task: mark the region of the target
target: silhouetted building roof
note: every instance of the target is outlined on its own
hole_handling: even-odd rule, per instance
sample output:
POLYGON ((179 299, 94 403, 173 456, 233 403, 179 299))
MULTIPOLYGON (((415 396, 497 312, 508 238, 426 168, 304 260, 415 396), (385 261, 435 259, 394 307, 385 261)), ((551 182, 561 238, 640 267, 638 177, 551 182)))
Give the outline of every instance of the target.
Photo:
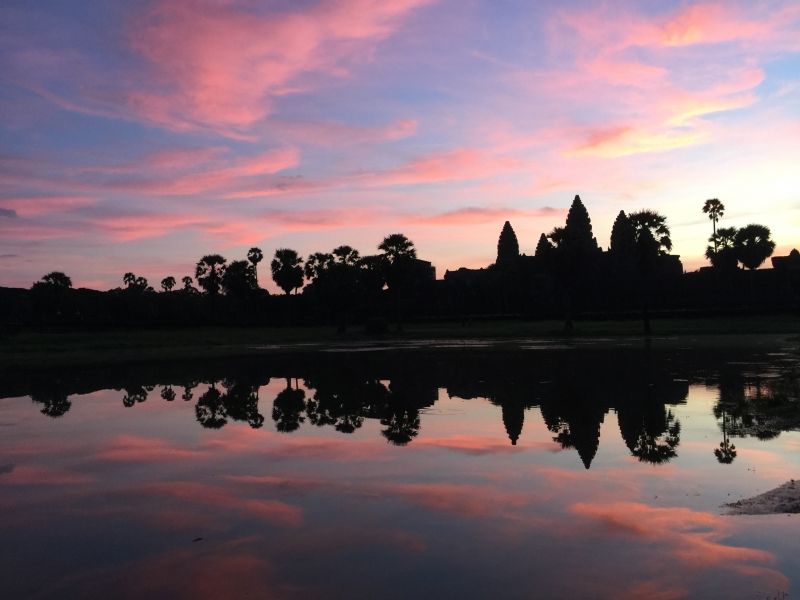
POLYGON ((771 258, 773 268, 780 271, 800 271, 800 253, 797 249, 793 249, 787 256, 775 256, 771 258))

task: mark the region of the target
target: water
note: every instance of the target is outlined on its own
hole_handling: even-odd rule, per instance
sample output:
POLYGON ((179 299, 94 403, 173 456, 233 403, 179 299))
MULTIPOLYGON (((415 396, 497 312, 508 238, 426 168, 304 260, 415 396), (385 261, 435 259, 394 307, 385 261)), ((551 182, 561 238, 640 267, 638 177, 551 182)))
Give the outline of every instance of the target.
POLYGON ((600 344, 569 348, 522 342, 515 344, 456 344, 334 352, 276 351, 250 358, 19 373, 0 380, 0 573, 6 598, 280 598, 339 597, 786 598, 800 584, 800 515, 726 516, 721 504, 766 491, 800 475, 797 347, 788 342, 755 349, 648 349, 635 342, 617 348, 600 344))

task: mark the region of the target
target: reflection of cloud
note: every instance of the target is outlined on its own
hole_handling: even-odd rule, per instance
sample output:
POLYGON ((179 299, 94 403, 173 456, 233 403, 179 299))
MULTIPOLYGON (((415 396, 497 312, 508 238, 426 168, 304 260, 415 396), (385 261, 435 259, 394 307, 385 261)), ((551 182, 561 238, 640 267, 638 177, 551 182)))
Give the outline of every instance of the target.
POLYGON ((302 521, 302 509, 286 503, 274 500, 261 500, 242 498, 221 487, 195 482, 168 482, 148 485, 142 487, 141 492, 146 495, 152 495, 175 499, 203 506, 218 508, 227 511, 242 513, 271 523, 292 526, 299 525, 302 521))
POLYGON ((101 597, 127 599, 162 597, 178 599, 265 598, 304 597, 311 591, 301 586, 284 587, 271 564, 262 554, 255 539, 243 539, 219 543, 205 542, 140 558, 100 571, 91 571, 80 576, 67 578, 46 591, 49 596, 56 597, 67 592, 77 597, 101 597))
POLYGON ((32 466, 26 465, 6 465, 11 468, 6 471, 0 471, 4 475, 0 479, 0 485, 25 485, 62 486, 86 484, 94 480, 91 476, 81 473, 77 473, 45 467, 32 466))
POLYGON ((554 442, 545 441, 522 444, 516 446, 512 445, 506 440, 499 440, 495 437, 459 435, 442 438, 428 438, 415 441, 414 448, 435 447, 471 455, 501 454, 522 452, 529 449, 552 451, 559 451, 558 447, 554 442))
MULTIPOLYGON (((605 504, 575 503, 569 509, 570 513, 586 519, 595 527, 596 534, 602 536, 608 535, 639 539, 668 553, 668 557, 680 562, 683 570, 697 571, 714 568, 734 571, 742 575, 768 578, 777 587, 785 588, 789 581, 781 573, 762 565, 773 565, 777 559, 772 553, 757 549, 725 545, 720 541, 729 533, 729 522, 724 517, 681 507, 652 507, 645 504, 632 502, 612 502, 605 504)), ((654 558, 662 564, 665 560, 664 556, 654 558)), ((680 574, 676 572, 676 579, 681 578, 680 574)), ((582 533, 592 534, 590 530, 582 533)))
POLYGON ((441 484, 421 483, 419 484, 389 484, 378 488, 388 497, 400 497, 413 504, 433 510, 455 514, 465 517, 486 517, 494 514, 499 515, 513 509, 520 509, 531 502, 531 494, 500 490, 488 485, 484 486, 440 483, 441 484))
POLYGON ((137 462, 141 463, 154 462, 158 463, 173 460, 180 460, 203 459, 208 457, 210 453, 173 444, 161 438, 148 438, 130 435, 120 435, 107 442, 96 451, 95 457, 100 460, 137 462))

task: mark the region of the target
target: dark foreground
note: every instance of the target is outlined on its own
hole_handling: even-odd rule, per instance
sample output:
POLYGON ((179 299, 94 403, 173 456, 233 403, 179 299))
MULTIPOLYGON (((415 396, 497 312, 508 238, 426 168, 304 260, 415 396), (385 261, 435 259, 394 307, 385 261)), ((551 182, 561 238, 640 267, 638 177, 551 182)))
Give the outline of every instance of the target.
POLYGON ((723 516, 720 506, 776 487, 800 473, 799 349, 796 336, 751 336, 658 338, 649 344, 635 338, 564 340, 447 341, 359 345, 357 341, 324 347, 260 348, 257 355, 226 358, 215 356, 6 371, 0 377, 0 574, 6 598, 230 598, 431 597, 784 598, 800 584, 797 515, 723 516))

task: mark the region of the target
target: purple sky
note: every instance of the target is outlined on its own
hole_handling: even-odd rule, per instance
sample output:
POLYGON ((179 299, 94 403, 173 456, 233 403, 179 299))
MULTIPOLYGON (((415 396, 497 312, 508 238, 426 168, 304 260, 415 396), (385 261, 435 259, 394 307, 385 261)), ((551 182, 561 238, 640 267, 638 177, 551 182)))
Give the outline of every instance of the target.
POLYGON ((79 287, 115 288, 126 270, 148 277, 155 285, 163 276, 190 274, 199 256, 213 252, 238 260, 255 244, 269 256, 286 245, 305 255, 346 243, 370 254, 387 233, 404 232, 439 270, 492 263, 502 221, 512 221, 524 252, 532 254, 539 234, 561 223, 574 194, 580 193, 589 210, 599 243, 605 247, 616 212, 652 208, 668 216, 676 251, 689 269, 700 267, 711 225, 700 209, 705 198, 719 197, 728 207, 721 225, 738 227, 754 221, 769 226, 782 254, 800 242, 800 2, 539 2, 490 0, 174 0, 95 2, 4 0, 0 36, 0 285, 27 286, 50 270, 65 270, 79 287))

